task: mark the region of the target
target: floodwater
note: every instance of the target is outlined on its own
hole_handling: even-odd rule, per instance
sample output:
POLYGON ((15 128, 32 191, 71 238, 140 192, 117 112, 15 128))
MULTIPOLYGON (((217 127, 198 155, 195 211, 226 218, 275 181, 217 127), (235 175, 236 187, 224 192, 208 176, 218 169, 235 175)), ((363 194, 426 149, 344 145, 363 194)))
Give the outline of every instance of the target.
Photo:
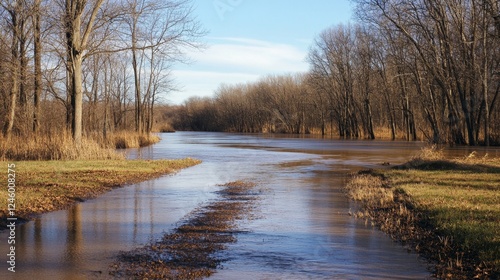
MULTIPOLYGON (((349 215, 356 208, 356 204, 348 200, 342 192, 342 187, 346 180, 346 174, 363 168, 381 167, 381 162, 401 163, 407 160, 420 149, 422 143, 371 141, 345 141, 311 138, 215 133, 179 132, 172 134, 163 134, 161 142, 153 146, 129 152, 129 157, 154 159, 191 157, 203 160, 203 164, 183 170, 176 174, 114 190, 96 199, 77 204, 70 209, 46 214, 16 228, 16 273, 7 271, 8 231, 0 232, 0 279, 85 279, 106 278, 109 265, 120 251, 130 250, 159 238, 179 225, 188 213, 216 198, 217 185, 237 180, 245 180, 257 183, 262 192, 252 219, 242 222, 236 243, 230 245, 220 256, 226 260, 219 271, 210 278, 217 279, 424 279, 430 277, 426 263, 368 224, 349 215)), ((453 154, 466 153, 464 149, 454 149, 453 154)))

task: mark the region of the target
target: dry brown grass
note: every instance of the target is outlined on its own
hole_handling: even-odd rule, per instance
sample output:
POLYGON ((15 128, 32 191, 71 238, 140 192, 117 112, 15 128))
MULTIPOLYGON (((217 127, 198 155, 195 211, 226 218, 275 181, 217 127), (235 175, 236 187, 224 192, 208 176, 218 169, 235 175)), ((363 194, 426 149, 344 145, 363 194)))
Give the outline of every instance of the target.
POLYGON ((163 124, 157 128, 155 128, 155 132, 156 131, 163 133, 172 133, 176 131, 170 123, 165 123, 163 124))
POLYGON ((490 158, 487 153, 483 156, 477 156, 477 152, 473 152, 466 156, 457 158, 447 158, 444 153, 443 149, 437 148, 436 144, 421 149, 421 151, 405 164, 394 167, 397 169, 407 169, 430 170, 466 171, 483 172, 494 166, 500 165, 500 158, 490 158))
POLYGON ((110 134, 105 138, 100 135, 94 134, 83 138, 80 146, 76 145, 69 133, 63 133, 56 135, 35 135, 28 137, 13 136, 9 142, 0 135, 0 160, 90 160, 113 159, 124 159, 124 155, 115 149, 136 148, 152 145, 160 141, 160 137, 154 134, 142 134, 124 131, 110 134))
POLYGON ((499 160, 499 158, 491 158, 487 153, 483 156, 478 156, 478 153, 474 151, 467 155, 463 157, 455 158, 447 158, 444 152, 444 148, 440 148, 436 145, 429 145, 431 146, 426 146, 422 148, 418 154, 414 156, 411 160, 416 161, 445 161, 445 160, 457 163, 464 164, 476 164, 474 165, 483 164, 489 164, 499 160))
POLYGON ((126 131, 117 132, 112 134, 107 137, 106 141, 111 145, 118 149, 135 148, 143 147, 151 145, 156 143, 160 141, 160 137, 154 134, 142 134, 134 132, 126 131))
POLYGON ((115 149, 101 145, 93 139, 89 138, 83 138, 80 146, 76 145, 70 135, 66 133, 58 135, 44 136, 40 135, 28 138, 24 137, 18 137, 14 136, 8 141, 0 136, 0 160, 13 160, 17 161, 26 160, 90 160, 113 159, 124 159, 124 155, 115 151, 115 149))
POLYGON ((368 174, 363 174, 354 177, 346 186, 349 196, 353 199, 358 201, 362 201, 364 204, 373 208, 385 208, 393 205, 394 201, 393 190, 389 188, 383 187, 383 181, 380 177, 376 177, 368 174))
MULTIPOLYGON (((386 126, 376 126, 378 127, 374 127, 374 132, 376 139, 383 140, 388 140, 392 139, 392 133, 390 128, 386 126)), ((398 129, 396 129, 396 139, 394 140, 406 140, 406 134, 405 132, 398 129)), ((417 138, 417 139, 421 139, 424 137, 418 133, 417 138)))
POLYGON ((430 160, 441 160, 445 158, 444 152, 444 148, 440 148, 439 149, 437 145, 432 145, 428 146, 422 147, 418 155, 414 156, 413 159, 430 160))

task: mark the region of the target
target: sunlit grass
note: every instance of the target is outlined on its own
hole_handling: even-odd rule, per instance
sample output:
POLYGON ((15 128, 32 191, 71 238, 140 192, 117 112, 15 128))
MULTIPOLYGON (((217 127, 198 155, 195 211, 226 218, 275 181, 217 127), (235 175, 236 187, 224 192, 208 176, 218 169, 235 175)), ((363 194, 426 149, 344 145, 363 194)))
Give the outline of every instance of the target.
POLYGON ((416 250, 427 252, 438 264, 437 276, 447 278, 476 277, 498 277, 500 273, 500 158, 477 157, 473 154, 461 159, 445 159, 442 153, 434 148, 424 149, 421 154, 402 166, 391 170, 376 171, 369 175, 357 175, 348 185, 349 194, 354 199, 362 201, 366 211, 359 216, 371 216, 381 228, 402 240, 413 240, 417 246, 427 246, 416 250), (404 208, 411 211, 399 211, 404 208))
POLYGON ((402 190, 412 198, 417 209, 427 214, 426 218, 430 222, 437 234, 452 237, 454 245, 458 250, 499 270, 500 266, 500 173, 494 173, 484 172, 480 173, 463 171, 459 172, 443 171, 407 170, 409 171, 392 171, 387 174, 394 187, 402 190))
POLYGON ((384 208, 392 205, 394 201, 393 190, 389 188, 382 187, 383 182, 381 178, 370 175, 365 174, 354 177, 351 181, 346 187, 348 191, 350 196, 354 199, 358 201, 362 201, 366 205, 373 208, 384 208))

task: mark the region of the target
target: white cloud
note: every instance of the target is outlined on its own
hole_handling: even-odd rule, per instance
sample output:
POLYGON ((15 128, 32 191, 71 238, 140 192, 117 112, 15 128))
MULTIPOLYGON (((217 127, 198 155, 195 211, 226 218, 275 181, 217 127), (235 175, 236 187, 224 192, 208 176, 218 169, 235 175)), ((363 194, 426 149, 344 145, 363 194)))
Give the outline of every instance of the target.
POLYGON ((271 71, 273 73, 295 72, 306 71, 308 66, 305 61, 306 53, 291 45, 273 43, 259 40, 244 38, 212 38, 212 40, 217 42, 210 45, 208 49, 203 52, 191 53, 191 57, 201 65, 216 65, 222 67, 239 68, 244 70, 258 73, 264 75, 271 71))
POLYGON ((227 84, 244 83, 256 81, 260 77, 272 74, 281 74, 308 71, 308 65, 305 59, 307 53, 292 45, 276 43, 246 38, 228 37, 213 37, 207 39, 210 41, 209 48, 202 52, 196 51, 188 51, 188 56, 196 62, 189 65, 173 71, 174 78, 182 89, 180 92, 171 93, 167 99, 176 104, 180 104, 186 99, 192 96, 211 96, 218 87, 223 83, 227 84))
POLYGON ((179 70, 174 71, 174 75, 179 78, 186 79, 192 79, 196 78, 207 79, 226 79, 229 81, 226 83, 231 83, 231 81, 239 81, 242 79, 253 79, 260 76, 259 75, 244 73, 224 72, 202 71, 179 70))

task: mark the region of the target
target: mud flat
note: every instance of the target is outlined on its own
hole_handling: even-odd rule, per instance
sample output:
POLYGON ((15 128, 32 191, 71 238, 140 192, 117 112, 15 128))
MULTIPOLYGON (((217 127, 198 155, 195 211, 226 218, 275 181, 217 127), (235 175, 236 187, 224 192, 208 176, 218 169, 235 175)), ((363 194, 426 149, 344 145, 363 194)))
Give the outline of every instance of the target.
POLYGON ((221 185, 222 189, 218 192, 219 198, 203 207, 197 209, 188 215, 187 219, 178 227, 170 233, 166 234, 158 241, 143 247, 130 251, 121 253, 115 263, 111 265, 110 274, 114 278, 147 279, 200 279, 212 275, 224 260, 219 253, 225 249, 228 244, 236 242, 236 233, 238 233, 238 226, 237 221, 248 218, 252 215, 255 201, 258 197, 259 192, 256 192, 254 183, 241 181, 235 181, 221 185))

